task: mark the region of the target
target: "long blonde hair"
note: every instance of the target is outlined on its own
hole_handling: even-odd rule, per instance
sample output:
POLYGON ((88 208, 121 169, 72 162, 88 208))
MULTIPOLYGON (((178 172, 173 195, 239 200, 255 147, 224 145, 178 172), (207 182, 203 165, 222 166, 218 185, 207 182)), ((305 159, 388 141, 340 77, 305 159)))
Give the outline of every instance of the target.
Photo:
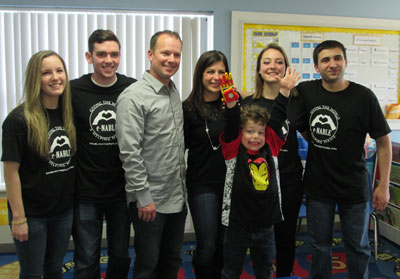
POLYGON ((76 153, 76 133, 73 118, 70 89, 68 77, 64 60, 56 52, 48 50, 36 52, 31 58, 28 63, 25 75, 24 92, 24 115, 27 121, 28 133, 27 137, 28 145, 41 157, 46 159, 48 158, 49 148, 48 136, 49 122, 47 112, 42 102, 41 95, 41 70, 43 59, 52 56, 56 56, 59 58, 63 65, 66 76, 64 93, 60 97, 59 105, 60 105, 62 114, 63 126, 70 141, 72 154, 76 153))

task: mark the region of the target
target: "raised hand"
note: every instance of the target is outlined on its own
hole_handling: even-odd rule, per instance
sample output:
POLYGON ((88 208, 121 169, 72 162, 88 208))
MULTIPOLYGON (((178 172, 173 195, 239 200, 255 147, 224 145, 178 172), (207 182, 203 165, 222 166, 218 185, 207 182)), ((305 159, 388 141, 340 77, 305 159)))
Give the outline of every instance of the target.
POLYGON ((289 97, 290 93, 290 91, 300 79, 300 76, 296 69, 293 69, 293 71, 290 71, 290 67, 287 67, 285 76, 283 78, 279 77, 276 77, 279 83, 280 87, 280 92, 286 96, 287 97, 289 97))
POLYGON ((221 93, 223 97, 222 100, 224 102, 231 102, 239 99, 239 97, 238 93, 235 92, 236 89, 233 82, 232 75, 231 73, 226 73, 219 78, 220 86, 221 93))

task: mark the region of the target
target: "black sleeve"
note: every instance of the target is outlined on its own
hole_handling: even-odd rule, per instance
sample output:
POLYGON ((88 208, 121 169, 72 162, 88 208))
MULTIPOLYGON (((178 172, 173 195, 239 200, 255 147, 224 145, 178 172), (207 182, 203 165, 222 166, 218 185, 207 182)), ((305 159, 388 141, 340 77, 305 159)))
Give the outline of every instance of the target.
POLYGON ((3 150, 1 161, 8 161, 21 162, 24 153, 27 146, 27 128, 24 117, 13 114, 6 118, 3 124, 2 128, 3 132, 2 137, 2 152, 3 150))
POLYGON ((254 99, 253 96, 248 96, 246 97, 242 100, 240 104, 243 106, 246 105, 250 105, 254 103, 254 99))
POLYGON ((369 104, 370 108, 369 109, 370 113, 369 114, 369 123, 370 123, 369 127, 370 127, 368 132, 373 139, 376 139, 390 133, 391 131, 390 126, 389 126, 381 108, 378 100, 376 96, 371 90, 367 89, 369 93, 369 97, 370 99, 369 104))
POLYGON ((296 88, 298 89, 299 93, 299 95, 291 99, 291 105, 290 107, 292 111, 291 110, 291 115, 293 115, 293 117, 292 121, 294 121, 294 124, 298 130, 298 131, 302 133, 306 131, 308 127, 306 109, 304 99, 301 92, 301 82, 296 88))
POLYGON ((226 125, 224 129, 224 138, 223 140, 227 143, 232 141, 237 138, 238 134, 239 134, 240 124, 240 109, 239 105, 237 105, 231 109, 227 108, 226 108, 224 113, 226 121, 226 125))
POLYGON ((271 113, 271 117, 268 124, 281 138, 285 138, 282 131, 282 127, 287 118, 287 107, 289 102, 289 98, 287 98, 280 93, 279 93, 274 102, 271 113))
POLYGON ((184 124, 184 137, 185 149, 187 149, 189 148, 190 138, 190 123, 189 115, 188 111, 186 107, 187 106, 186 103, 183 103, 182 106, 183 106, 184 124))

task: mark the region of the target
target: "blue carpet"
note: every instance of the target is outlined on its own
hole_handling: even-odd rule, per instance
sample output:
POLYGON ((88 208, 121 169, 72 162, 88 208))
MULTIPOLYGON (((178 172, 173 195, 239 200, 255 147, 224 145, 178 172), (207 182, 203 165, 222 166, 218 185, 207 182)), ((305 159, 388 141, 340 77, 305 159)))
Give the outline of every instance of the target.
MULTIPOLYGON (((381 243, 378 254, 378 260, 377 264, 372 257, 369 266, 370 278, 378 279, 383 278, 387 279, 394 278, 400 278, 400 254, 399 247, 381 236, 381 243)), ((294 270, 294 274, 302 278, 309 278, 309 273, 311 262, 309 239, 307 235, 300 235, 297 242, 296 259, 294 270)), ((343 244, 340 234, 335 234, 333 252, 333 278, 348 278, 347 269, 347 262, 346 257, 343 251, 343 244)), ((17 279, 19 272, 19 265, 15 254, 0 254, 0 279, 17 279)), ((191 262, 193 253, 195 246, 195 242, 186 242, 182 248, 182 256, 183 260, 181 268, 178 275, 178 279, 194 279, 191 262)), ((73 279, 73 251, 68 251, 64 264, 64 275, 65 279, 73 279)), ((244 265, 241 279, 255 279, 249 255, 247 256, 244 265)), ((108 259, 106 249, 102 249, 102 253, 100 261, 102 271, 101 278, 105 278, 105 270, 108 259)), ((133 260, 135 256, 133 248, 130 248, 130 255, 133 260)), ((130 274, 129 278, 132 278, 133 261, 132 260, 130 274)))

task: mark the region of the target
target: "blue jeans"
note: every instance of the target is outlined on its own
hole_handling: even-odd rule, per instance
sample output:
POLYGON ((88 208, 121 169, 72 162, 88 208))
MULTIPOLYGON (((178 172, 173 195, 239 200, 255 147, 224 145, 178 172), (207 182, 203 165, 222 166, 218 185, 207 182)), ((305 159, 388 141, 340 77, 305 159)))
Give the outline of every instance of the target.
POLYGON ((220 279, 223 263, 223 249, 224 227, 221 222, 222 196, 215 193, 204 193, 197 195, 189 196, 188 200, 196 236, 196 250, 192 262, 195 274, 197 279, 220 279))
POLYGON ((180 253, 183 241, 185 221, 187 213, 187 208, 178 213, 168 214, 156 213, 156 219, 152 222, 145 222, 138 219, 138 211, 136 203, 130 203, 130 213, 135 231, 134 244, 136 255, 134 266, 133 278, 138 279, 176 279, 182 261, 180 253))
POLYGON ((74 272, 74 279, 98 279, 100 276, 100 265, 101 243, 104 215, 106 222, 108 257, 108 261, 106 273, 108 279, 126 279, 129 273, 130 261, 129 253, 130 227, 130 222, 128 209, 125 201, 108 204, 97 204, 79 203, 75 204, 73 235, 75 246, 74 263, 75 261, 74 272))
POLYGON ((222 279, 239 279, 242 272, 244 260, 248 248, 250 248, 250 254, 255 274, 256 279, 266 279, 272 278, 273 269, 274 233, 272 225, 270 228, 256 232, 247 231, 246 229, 234 229, 231 227, 227 227, 225 232, 224 247, 224 266, 222 272, 222 279))
MULTIPOLYGON (((39 218, 35 217, 27 217, 28 229, 28 241, 22 242, 14 239, 17 254, 20 265, 20 279, 41 279, 43 274, 43 279, 63 279, 63 274, 62 269, 64 257, 67 250, 72 228, 73 216, 72 208, 64 213, 56 216, 39 218)), ((9 209, 9 220, 11 225, 12 214, 9 209)))
MULTIPOLYGON (((368 238, 369 206, 368 202, 359 204, 338 204, 338 208, 343 236, 345 252, 347 257, 349 278, 354 279, 368 278, 368 264, 370 256, 370 250, 368 238)), ((335 208, 337 204, 307 198, 307 221, 309 232, 311 238, 312 256, 311 278, 331 278, 332 270, 332 241, 334 225, 335 208)))

